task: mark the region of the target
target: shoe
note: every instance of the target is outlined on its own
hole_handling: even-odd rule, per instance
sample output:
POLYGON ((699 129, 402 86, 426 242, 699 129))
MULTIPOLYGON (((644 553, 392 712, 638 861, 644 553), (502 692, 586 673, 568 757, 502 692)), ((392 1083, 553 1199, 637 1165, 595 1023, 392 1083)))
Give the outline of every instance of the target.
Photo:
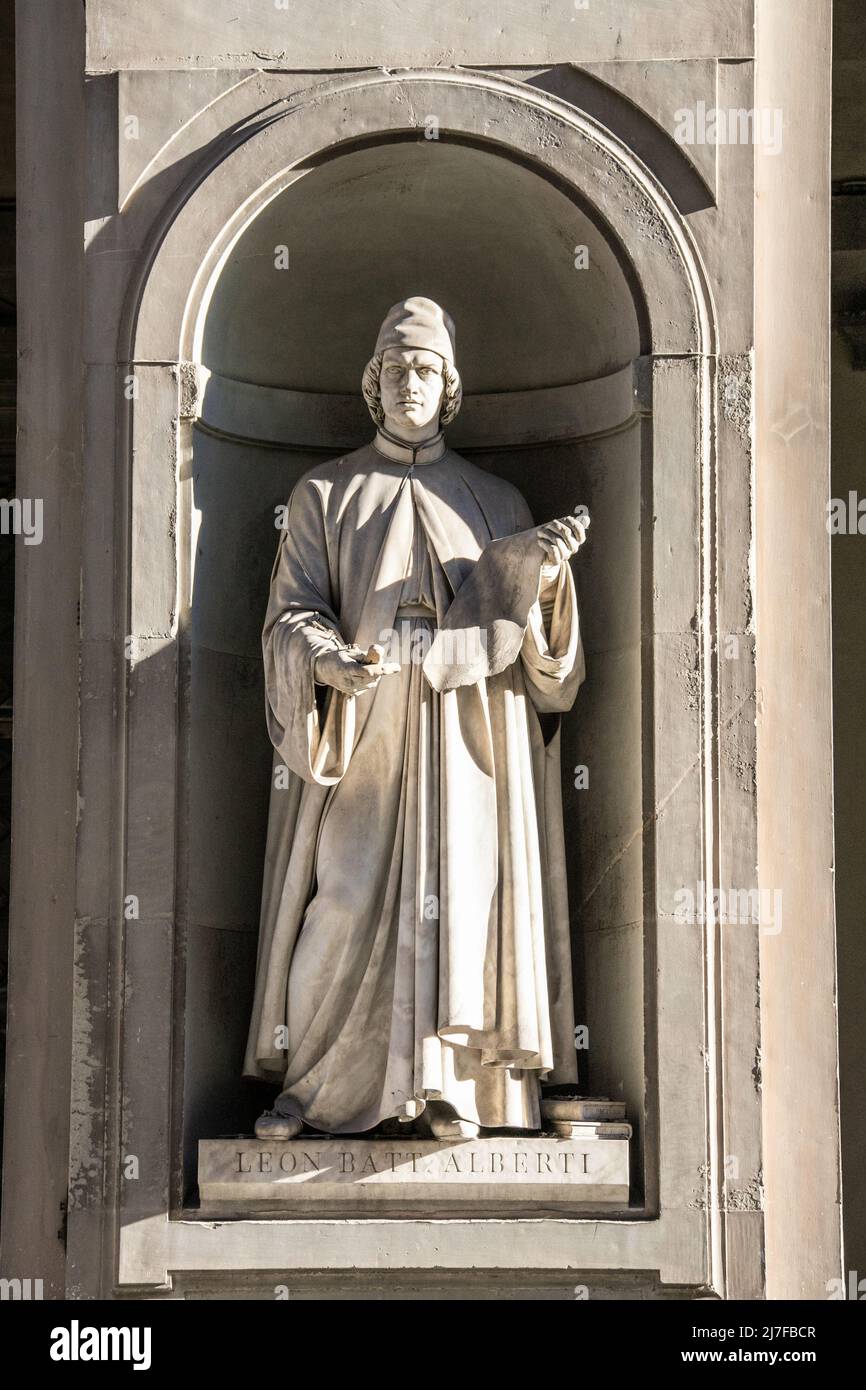
POLYGON ((427 1105, 423 1115, 421 1128, 427 1130, 436 1140, 463 1139, 475 1139, 479 1137, 480 1127, 478 1123, 467 1121, 455 1115, 450 1105, 446 1107, 436 1102, 427 1105))
POLYGON ((255 1135, 257 1139, 268 1140, 287 1141, 297 1136, 302 1128, 302 1121, 294 1116, 285 1116, 273 1111, 265 1111, 258 1119, 255 1124, 255 1135))
POLYGON ((431 1128, 433 1136, 437 1139, 478 1139, 480 1131, 480 1125, 457 1118, 437 1117, 431 1117, 431 1128))

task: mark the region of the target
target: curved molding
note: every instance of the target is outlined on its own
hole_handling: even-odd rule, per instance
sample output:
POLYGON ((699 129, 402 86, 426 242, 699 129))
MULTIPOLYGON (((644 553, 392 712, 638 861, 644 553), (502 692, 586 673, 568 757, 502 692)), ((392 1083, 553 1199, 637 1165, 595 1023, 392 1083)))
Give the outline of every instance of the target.
POLYGON ((437 70, 357 73, 320 84, 288 97, 275 97, 212 150, 165 210, 130 291, 120 342, 120 361, 196 360, 203 317, 223 262, 247 226, 270 201, 326 158, 360 140, 385 140, 423 132, 425 117, 434 111, 440 123, 440 139, 466 139, 527 164, 578 200, 607 228, 629 262, 641 291, 651 351, 664 354, 711 353, 716 349, 711 296, 699 253, 671 196, 641 161, 603 126, 558 99, 510 79, 471 71, 437 70))
POLYGON ((689 213, 717 202, 717 146, 706 144, 683 145, 673 138, 674 111, 702 99, 713 105, 717 89, 716 63, 711 60, 690 63, 686 71, 667 72, 666 77, 648 83, 643 65, 615 64, 568 64, 565 71, 558 70, 533 76, 529 81, 541 90, 548 91, 595 118, 626 141, 668 189, 682 213, 689 213))
MULTIPOLYGON (((273 96, 292 79, 277 75, 261 91, 269 110, 211 147, 162 212, 127 300, 119 342, 120 362, 141 364, 141 397, 120 400, 116 506, 123 538, 117 632, 137 635, 143 652, 134 664, 117 657, 116 823, 110 853, 117 868, 116 901, 122 905, 127 884, 152 895, 154 917, 167 931, 152 945, 130 944, 119 912, 113 926, 111 966, 129 982, 122 998, 110 1000, 112 1039, 107 1085, 118 1089, 109 1117, 108 1180, 119 1184, 122 1138, 153 1157, 135 1207, 105 1229, 106 1282, 129 1288, 166 1285, 176 1269, 210 1267, 233 1256, 223 1237, 196 1220, 181 1220, 174 1162, 172 1059, 182 1057, 184 1038, 169 1008, 175 959, 171 931, 176 909, 176 867, 186 848, 183 701, 195 521, 190 456, 192 362, 213 283, 235 240, 272 197, 341 148, 419 133, 428 112, 437 114, 442 139, 462 138, 525 164, 589 207, 628 259, 649 329, 654 427, 646 433, 652 512, 643 514, 640 584, 650 640, 640 643, 652 705, 652 752, 644 795, 652 871, 646 908, 650 945, 645 1026, 652 1031, 652 1064, 647 1072, 646 1217, 629 1223, 536 1221, 523 1260, 547 1268, 653 1270, 669 1285, 724 1289, 723 1120, 720 1091, 722 1022, 729 1017, 735 1035, 755 1010, 736 998, 723 1018, 715 933, 672 931, 667 907, 683 880, 713 886, 719 841, 717 625, 715 615, 716 455, 710 390, 715 339, 713 303, 699 254, 667 191, 627 148, 600 125, 564 104, 507 79, 466 71, 352 73, 290 97, 273 96), (165 1002, 153 1031, 155 1061, 145 1074, 129 1060, 141 1054, 142 1003, 156 980, 165 1002), (165 814, 154 817, 152 789, 158 780, 165 814)), ((501 1267, 502 1254, 490 1248, 497 1222, 477 1220, 478 1239, 444 1258, 501 1267)), ((418 1237, 410 1225, 386 1238, 393 1267, 417 1268, 418 1237)), ((307 1268, 309 1237, 302 1252, 289 1249, 292 1223, 271 1223, 280 1268, 307 1268)), ((363 1266, 364 1253, 342 1235, 333 1267, 363 1266)), ((234 1224, 238 1268, 249 1268, 249 1232, 234 1224)), ((381 1262, 382 1238, 373 1232, 374 1256, 381 1262)), ((621 562, 614 547, 605 574, 621 562)), ((646 369, 640 402, 649 398, 646 369)), ((759 1120, 761 1097, 750 1097, 759 1120)))
MULTIPOLYGON (((457 419, 447 433, 454 448, 507 448, 554 442, 587 440, 621 429, 635 419, 634 367, 630 364, 617 373, 590 381, 536 390, 467 395, 457 419)), ((253 444, 291 448, 325 448, 336 450, 358 447, 368 439, 372 425, 361 394, 310 393, 246 383, 198 368, 198 419, 209 431, 253 444)))

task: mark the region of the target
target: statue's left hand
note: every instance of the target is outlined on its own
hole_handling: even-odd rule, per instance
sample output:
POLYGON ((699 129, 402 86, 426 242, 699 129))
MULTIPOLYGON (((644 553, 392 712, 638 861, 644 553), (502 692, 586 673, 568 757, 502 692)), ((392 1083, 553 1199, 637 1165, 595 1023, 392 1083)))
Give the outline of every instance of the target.
POLYGON ((560 519, 554 520, 537 528, 537 538, 545 557, 544 571, 558 571, 560 564, 574 555, 585 540, 590 519, 587 513, 583 512, 568 515, 560 519))

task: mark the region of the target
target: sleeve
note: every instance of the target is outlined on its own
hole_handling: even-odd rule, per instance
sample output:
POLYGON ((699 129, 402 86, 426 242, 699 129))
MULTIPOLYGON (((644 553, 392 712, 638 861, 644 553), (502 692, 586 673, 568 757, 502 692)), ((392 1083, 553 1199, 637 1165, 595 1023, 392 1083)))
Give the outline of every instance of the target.
POLYGON ((511 489, 504 534, 488 543, 455 597, 428 652, 423 669, 430 684, 439 691, 473 683, 499 674, 520 658, 529 694, 540 713, 560 713, 569 708, 585 675, 573 577, 568 562, 560 564, 555 588, 545 593, 545 615, 540 604, 542 558, 529 508, 517 489, 511 489))
MULTIPOLYGON (((570 708, 585 677, 585 659, 580 630, 575 584, 570 564, 565 560, 559 564, 556 580, 542 591, 540 570, 537 596, 529 610, 520 653, 527 687, 538 713, 562 713, 570 708)), ((530 529, 534 523, 526 501, 518 492, 516 498, 516 530, 530 529)))
POLYGON ((262 640, 268 729, 271 741, 286 765, 304 780, 330 786, 342 778, 350 754, 354 732, 354 700, 333 689, 317 690, 313 675, 315 659, 323 649, 342 644, 330 571, 326 519, 327 485, 318 480, 302 479, 292 494, 286 530, 282 536, 274 567, 262 640))
POLYGON ((581 637, 574 579, 569 562, 562 562, 551 600, 545 603, 545 614, 537 600, 530 609, 520 654, 527 688, 538 713, 562 713, 570 708, 585 677, 585 659, 581 637))

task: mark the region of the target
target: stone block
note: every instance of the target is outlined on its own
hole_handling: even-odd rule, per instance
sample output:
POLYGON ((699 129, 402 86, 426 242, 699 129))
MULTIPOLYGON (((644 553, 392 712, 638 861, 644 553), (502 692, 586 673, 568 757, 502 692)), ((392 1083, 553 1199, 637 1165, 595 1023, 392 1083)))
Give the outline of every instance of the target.
POLYGON ((629 1190, 628 1126, 586 1123, 579 1138, 564 1139, 547 1136, 507 1136, 454 1141, 408 1138, 379 1139, 303 1136, 280 1144, 245 1137, 199 1142, 199 1185, 203 1211, 226 1209, 248 1212, 257 1209, 318 1213, 327 1208, 399 1209, 427 1204, 438 1212, 444 1206, 482 1208, 486 1205, 521 1207, 536 1205, 627 1206, 629 1190))

